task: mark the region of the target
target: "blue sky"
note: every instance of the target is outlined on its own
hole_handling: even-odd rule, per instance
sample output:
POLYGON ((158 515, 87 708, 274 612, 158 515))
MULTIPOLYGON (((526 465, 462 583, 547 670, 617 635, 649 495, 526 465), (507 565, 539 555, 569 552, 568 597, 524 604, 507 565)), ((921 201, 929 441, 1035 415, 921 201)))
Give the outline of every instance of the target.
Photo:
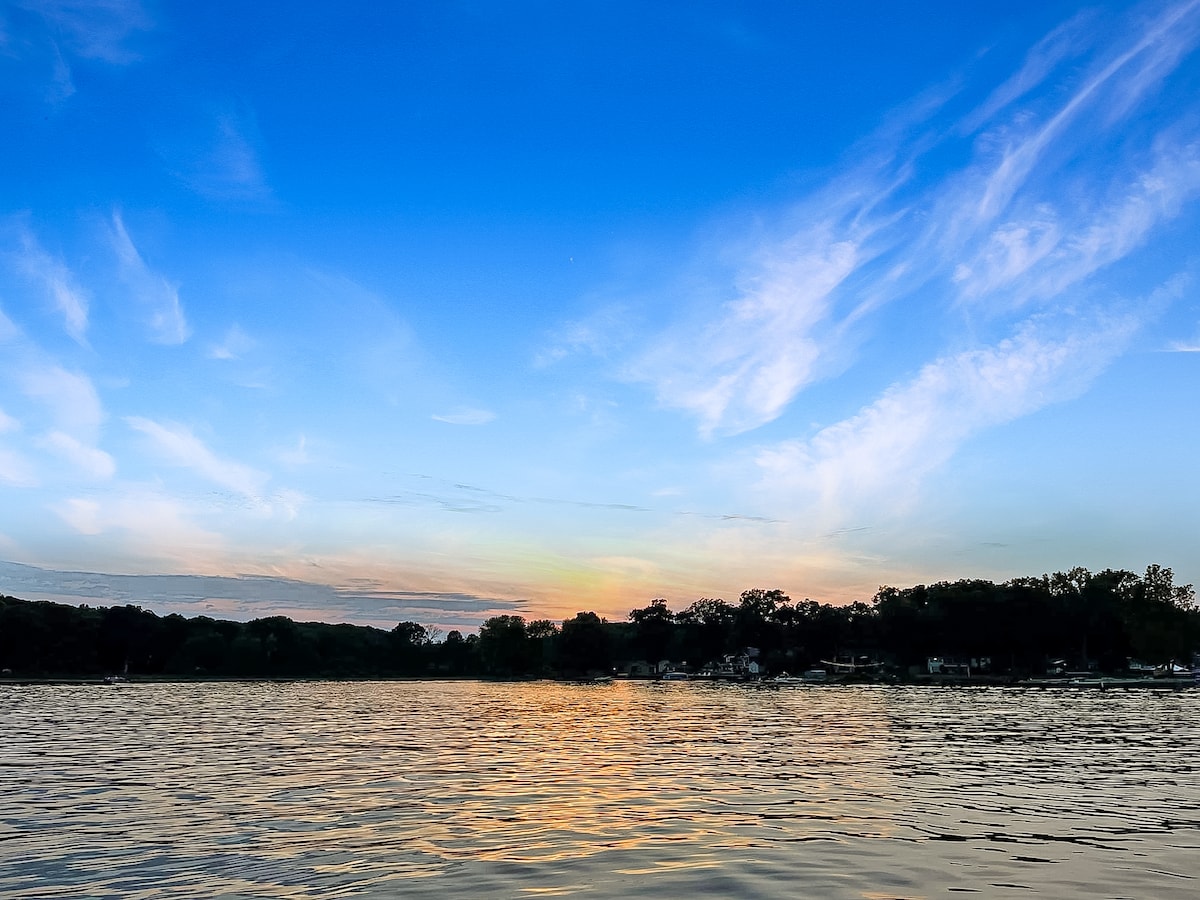
POLYGON ((1198 243, 1200 192, 1200 1, 1082 6, 1065 3, 654 3, 170 4, 20 0, 0 5, 0 108, 6 137, 0 196, 0 592, 246 619, 271 614, 389 626, 402 619, 467 630, 497 612, 558 619, 589 608, 615 619, 661 595, 674 607, 759 586, 833 603, 869 598, 878 586, 970 577, 1001 579, 1069 568, 1173 566, 1177 581, 1200 582, 1198 243))

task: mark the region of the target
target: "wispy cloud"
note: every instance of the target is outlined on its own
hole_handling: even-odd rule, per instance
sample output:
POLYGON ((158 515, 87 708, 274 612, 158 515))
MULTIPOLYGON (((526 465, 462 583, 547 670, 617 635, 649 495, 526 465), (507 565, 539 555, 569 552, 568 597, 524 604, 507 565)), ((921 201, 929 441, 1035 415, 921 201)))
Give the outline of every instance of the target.
POLYGON ((0 342, 8 342, 20 336, 20 330, 5 313, 2 308, 0 311, 0 342))
POLYGON ((221 342, 212 346, 209 351, 209 358, 220 360, 234 360, 239 359, 255 347, 257 342, 252 339, 239 325, 235 324, 229 328, 221 342))
POLYGON ((1095 208, 1080 200, 1070 212, 1043 202, 1028 217, 1005 222, 989 234, 972 260, 959 264, 954 277, 964 299, 977 300, 984 298, 993 305, 1021 306, 1032 300, 1056 299, 1097 271, 1121 259, 1139 247, 1157 226, 1176 215, 1182 206, 1200 193, 1200 142, 1183 145, 1160 139, 1153 161, 1129 182, 1108 185, 1109 201, 1095 208))
POLYGON ((119 260, 121 279, 131 291, 135 300, 149 310, 150 316, 148 323, 153 339, 157 342, 165 344, 179 344, 185 342, 190 334, 179 297, 177 287, 148 267, 132 241, 119 214, 114 213, 111 235, 113 247, 119 260))
POLYGON ((238 112, 224 111, 211 118, 207 135, 190 137, 176 145, 167 145, 162 151, 169 166, 175 170, 178 178, 191 189, 207 199, 219 201, 268 201, 272 195, 261 161, 259 148, 262 142, 252 113, 244 110, 238 112))
POLYGON ((702 433, 709 435, 716 431, 735 433, 751 429, 775 419, 802 388, 813 381, 823 348, 816 331, 829 322, 834 310, 834 292, 864 261, 863 245, 855 230, 828 221, 798 233, 781 245, 759 251, 755 267, 739 276, 739 298, 727 304, 720 318, 700 331, 666 339, 631 367, 635 379, 652 381, 663 404, 691 411, 699 418, 702 433))
MULTIPOLYGON (((8 448, 0 442, 0 482, 13 487, 27 487, 37 485, 37 480, 33 465, 25 456, 14 450, 8 448)), ((0 434, 19 431, 21 423, 0 409, 0 434)))
POLYGON ((433 507, 447 512, 462 513, 498 513, 503 511, 503 506, 471 497, 454 497, 414 491, 406 491, 401 493, 380 497, 368 498, 366 502, 372 503, 419 507, 433 507))
POLYGON ((95 497, 73 497, 54 504, 52 510, 76 533, 91 537, 105 535, 115 539, 122 555, 185 568, 195 564, 198 555, 218 555, 224 551, 226 539, 195 524, 191 511, 184 503, 166 494, 160 487, 152 485, 122 484, 120 493, 95 497))
POLYGON ((110 479, 117 469, 114 459, 106 452, 94 446, 85 444, 72 435, 59 431, 51 431, 39 441, 40 445, 70 462, 90 477, 99 480, 110 479))
POLYGON ((20 376, 21 385, 26 396, 43 403, 49 410, 61 429, 71 434, 89 439, 94 438, 104 417, 103 408, 98 394, 92 382, 86 375, 68 371, 57 365, 45 365, 32 368, 20 376))
POLYGON ((496 414, 490 411, 473 408, 460 407, 446 413, 431 415, 434 420, 450 424, 476 426, 488 424, 496 419, 496 414))
MULTIPOLYGON (((18 24, 11 19, 7 23, 15 29, 8 40, 0 43, 12 55, 49 69, 47 99, 53 103, 63 102, 76 92, 70 63, 79 60, 92 60, 114 65, 128 65, 140 57, 130 45, 135 34, 151 29, 153 25, 142 4, 136 0, 17 0, 13 7, 34 14, 18 24)), ((0 19, 0 28, 7 24, 0 19)))
POLYGON ((1167 348, 1169 352, 1196 353, 1200 353, 1200 332, 1197 336, 1189 340, 1181 341, 1174 341, 1169 344, 1167 348))
POLYGON ((633 333, 630 312, 624 305, 606 305, 582 319, 561 325, 548 336, 546 343, 534 356, 533 365, 537 368, 548 367, 577 354, 589 354, 602 357, 607 356, 612 350, 627 343, 633 333))
POLYGON ((52 31, 65 48, 75 55, 114 64, 126 64, 137 60, 137 54, 125 45, 131 34, 149 29, 152 24, 140 0, 20 0, 19 5, 38 14, 50 25, 52 31))
POLYGON ((85 344, 88 325, 89 295, 79 284, 71 271, 61 259, 53 257, 43 249, 29 228, 21 227, 19 231, 20 249, 18 253, 18 265, 25 275, 42 286, 52 304, 63 317, 65 331, 80 344, 85 344))
POLYGON ((1100 112, 1110 123, 1128 112, 1135 99, 1145 94, 1194 46, 1197 36, 1196 14, 1200 4, 1194 0, 1169 8, 1135 36, 1131 44, 1118 45, 1107 58, 1102 57, 1098 67, 1052 116, 1029 134, 1007 148, 984 182, 984 189, 975 209, 976 219, 981 222, 991 221, 1008 206, 1054 143, 1064 137, 1084 114, 1104 104, 1100 112))
MULTIPOLYGON (((438 485, 439 492, 407 490, 393 495, 369 498, 364 502, 410 506, 432 506, 446 511, 465 513, 500 513, 514 506, 523 504, 565 507, 603 512, 644 514, 649 513, 664 513, 673 517, 705 518, 717 520, 777 523, 778 519, 739 513, 722 513, 656 509, 635 503, 607 502, 539 496, 520 496, 503 493, 471 484, 446 482, 427 476, 411 476, 423 482, 438 485)), ((683 493, 678 490, 666 489, 654 492, 654 496, 670 497, 683 493)))
POLYGON ((185 426, 177 423, 162 424, 142 417, 128 417, 124 420, 130 427, 146 436, 156 450, 167 462, 193 471, 215 484, 255 501, 261 500, 268 476, 236 461, 220 458, 185 426))
POLYGON ((927 365, 910 381, 896 384, 855 416, 825 428, 810 439, 788 441, 760 452, 757 461, 769 491, 789 491, 789 502, 807 503, 824 515, 826 528, 861 513, 864 503, 875 509, 882 498, 904 505, 913 495, 922 478, 948 460, 964 442, 981 430, 1010 421, 1053 403, 1079 395, 1105 366, 1124 349, 1140 324, 1136 317, 1121 317, 1094 323, 1072 323, 1060 333, 1036 320, 1027 321, 1015 335, 995 345, 944 357, 927 365))
POLYGON ((294 445, 279 450, 277 454, 279 460, 288 466, 295 467, 306 466, 312 462, 312 458, 309 452, 307 435, 301 434, 294 445))
POLYGON ((1094 24, 1095 11, 1084 11, 1054 29, 1031 48, 1019 70, 992 92, 984 102, 960 124, 961 133, 972 133, 989 123, 1001 112, 1042 84, 1065 61, 1081 57, 1094 47, 1096 37, 1089 26, 1094 24))
POLYGON ((0 481, 12 487, 34 487, 39 483, 34 467, 30 460, 20 453, 0 445, 0 481))
MULTIPOLYGON (((733 276, 716 268, 699 291, 694 274, 679 291, 697 296, 682 320, 658 335, 624 367, 624 376, 650 385, 661 404, 695 415, 702 436, 743 433, 779 418, 806 387, 854 368, 859 346, 887 326, 901 303, 909 315, 937 322, 954 348, 987 344, 961 316, 982 310, 989 331, 1025 334, 1016 317, 1032 302, 1047 312, 1094 306, 1097 300, 1082 293, 1097 273, 1129 258, 1200 193, 1200 129, 1194 119, 1164 106, 1150 119, 1145 111, 1167 78, 1200 40, 1200 0, 1188 0, 1141 19, 1145 8, 1128 15, 1110 35, 1096 24, 1097 15, 1081 15, 1052 33, 1029 54, 1021 70, 965 118, 947 127, 927 117, 940 112, 938 104, 915 105, 909 119, 888 124, 892 146, 880 152, 880 141, 866 141, 845 175, 796 205, 779 225, 760 224, 752 237, 724 248, 733 276), (931 178, 923 160, 936 151, 941 162, 953 151, 968 160, 959 168, 931 178), (1126 134, 1115 130, 1137 110, 1142 122, 1126 134), (714 308, 710 298, 724 286, 731 297, 714 308)), ((1068 371, 1053 367, 1045 373, 1047 389, 1068 371)), ((935 367, 960 356, 942 352, 935 367)))

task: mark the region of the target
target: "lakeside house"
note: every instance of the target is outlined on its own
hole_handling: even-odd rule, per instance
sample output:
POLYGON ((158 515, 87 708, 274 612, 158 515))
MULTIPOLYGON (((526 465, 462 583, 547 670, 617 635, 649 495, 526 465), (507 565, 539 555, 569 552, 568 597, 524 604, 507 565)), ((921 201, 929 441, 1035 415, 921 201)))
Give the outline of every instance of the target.
POLYGON ((686 662, 677 665, 667 658, 654 663, 644 660, 636 660, 625 663, 620 674, 630 678, 653 678, 660 677, 668 673, 679 671, 686 672, 690 670, 686 662))
POLYGON ((739 680, 747 678, 756 678, 766 673, 759 661, 760 651, 756 648, 745 648, 742 652, 735 654, 727 654, 717 661, 707 663, 697 673, 699 677, 705 678, 739 680))
POLYGON ((981 674, 990 673, 992 666, 992 661, 990 657, 983 656, 975 657, 941 656, 932 656, 927 658, 926 669, 926 674, 935 675, 948 675, 969 677, 973 674, 981 674))
POLYGON ((831 674, 838 675, 855 675, 878 674, 883 670, 885 664, 874 654, 849 652, 836 654, 833 659, 825 659, 819 660, 831 674))

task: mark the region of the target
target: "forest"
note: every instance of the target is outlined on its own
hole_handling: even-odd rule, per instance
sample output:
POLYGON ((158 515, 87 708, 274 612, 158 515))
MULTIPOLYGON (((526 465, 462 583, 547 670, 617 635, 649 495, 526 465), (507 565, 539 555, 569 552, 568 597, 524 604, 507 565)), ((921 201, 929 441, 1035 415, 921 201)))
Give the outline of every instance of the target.
POLYGON ((828 660, 869 658, 900 674, 932 657, 988 659, 991 672, 1017 677, 1044 673, 1057 661, 1076 669, 1118 673, 1132 658, 1152 663, 1189 659, 1200 646, 1200 616, 1192 585, 1175 585, 1172 569, 1152 564, 1143 574, 1107 569, 1095 574, 1083 568, 1007 581, 963 580, 900 588, 882 586, 870 601, 838 606, 806 599, 794 601, 779 590, 748 589, 734 602, 704 597, 675 613, 661 597, 631 611, 624 621, 608 621, 589 611, 560 622, 504 614, 483 621, 477 634, 444 633, 413 622, 402 622, 390 630, 356 625, 301 622, 278 616, 240 622, 154 613, 135 605, 91 607, 0 597, 0 675, 7 679, 103 676, 201 678, 575 677, 628 670, 631 663, 670 661, 674 668, 695 670, 751 648, 767 673, 802 670, 828 660))

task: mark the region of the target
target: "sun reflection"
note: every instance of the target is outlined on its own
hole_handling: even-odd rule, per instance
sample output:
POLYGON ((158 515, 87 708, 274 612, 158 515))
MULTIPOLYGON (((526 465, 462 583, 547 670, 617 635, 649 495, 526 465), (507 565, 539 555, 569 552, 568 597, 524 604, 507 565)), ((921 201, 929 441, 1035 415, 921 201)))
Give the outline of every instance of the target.
MULTIPOLYGON (((724 848, 748 847, 849 833, 885 836, 894 831, 885 797, 889 786, 887 718, 869 693, 757 690, 688 684, 683 690, 627 682, 608 686, 578 686, 548 683, 523 687, 520 702, 501 686, 460 725, 472 734, 471 748, 487 747, 484 758, 464 759, 465 746, 457 741, 430 749, 423 764, 444 789, 456 768, 475 773, 469 781, 450 781, 452 792, 422 799, 424 825, 407 837, 422 851, 441 858, 518 862, 564 861, 602 853, 701 840, 711 846, 713 834, 721 834, 724 848)), ((721 865, 719 858, 680 860, 666 865, 721 865)), ((421 773, 409 773, 419 785, 421 773)))

